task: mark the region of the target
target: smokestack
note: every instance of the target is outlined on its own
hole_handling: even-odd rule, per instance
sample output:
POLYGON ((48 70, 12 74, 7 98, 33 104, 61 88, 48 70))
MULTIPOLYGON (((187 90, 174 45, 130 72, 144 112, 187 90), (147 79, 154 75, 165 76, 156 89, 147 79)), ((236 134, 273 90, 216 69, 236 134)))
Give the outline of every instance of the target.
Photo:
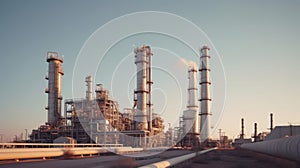
POLYGON ((273 129, 273 113, 270 113, 270 131, 274 130, 273 129))
POLYGON ((183 113, 184 125, 184 133, 197 134, 199 134, 199 116, 197 112, 198 106, 196 105, 197 97, 197 90, 198 90, 196 86, 196 77, 197 69, 194 63, 189 68, 188 72, 189 86, 188 90, 188 94, 187 111, 186 109, 183 113))
POLYGON ((63 59, 59 57, 57 52, 48 52, 47 55, 47 62, 49 63, 48 72, 48 76, 45 77, 48 81, 48 88, 46 88, 45 92, 48 93, 48 105, 46 108, 48 111, 48 124, 53 127, 57 126, 58 121, 61 116, 61 103, 62 99, 61 92, 62 81, 62 77, 64 74, 62 67, 63 59))
POLYGON ((241 130, 242 130, 240 138, 243 139, 244 139, 244 118, 242 118, 241 121, 241 130))
POLYGON ((85 81, 86 83, 87 88, 86 95, 86 100, 91 101, 93 97, 92 94, 93 91, 91 90, 93 90, 92 85, 92 76, 90 75, 88 76, 87 76, 85 81))
POLYGON ((210 80, 210 76, 209 71, 210 73, 209 60, 210 59, 209 52, 210 48, 205 45, 200 50, 200 69, 199 67, 200 75, 200 85, 201 89, 200 96, 201 94, 200 103, 200 114, 201 118, 200 133, 200 140, 203 141, 210 139, 210 116, 212 115, 210 110, 211 106, 210 87, 211 83, 210 80))
MULTIPOLYGON (((151 95, 148 94, 151 89, 152 82, 151 79, 151 68, 149 65, 149 55, 152 55, 151 50, 149 46, 143 46, 140 48, 136 48, 134 52, 135 52, 135 63, 137 67, 137 87, 135 91, 136 97, 136 103, 137 105, 135 119, 136 123, 135 127, 139 130, 148 130, 148 122, 150 123, 149 119, 151 111, 151 95), (147 99, 148 101, 148 106, 147 103, 147 99)), ((150 60, 151 62, 151 57, 150 60)))
POLYGON ((196 86, 196 75, 197 71, 196 66, 193 62, 192 66, 191 64, 188 71, 189 86, 188 91, 188 102, 187 109, 192 110, 197 110, 198 106, 197 104, 196 106, 197 94, 197 90, 198 90, 196 86))
POLYGON ((254 142, 257 142, 257 123, 254 123, 254 142))

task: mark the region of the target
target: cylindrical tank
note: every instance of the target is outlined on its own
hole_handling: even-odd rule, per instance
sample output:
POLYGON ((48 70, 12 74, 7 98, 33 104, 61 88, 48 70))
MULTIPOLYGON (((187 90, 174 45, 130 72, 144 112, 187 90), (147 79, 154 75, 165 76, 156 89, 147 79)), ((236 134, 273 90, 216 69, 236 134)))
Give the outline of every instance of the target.
POLYGON ((200 50, 200 69, 199 67, 200 75, 200 88, 201 86, 200 95, 200 114, 201 118, 200 131, 200 140, 203 141, 210 139, 210 121, 211 109, 210 111, 211 105, 210 86, 211 85, 209 73, 210 72, 209 61, 210 55, 209 57, 209 52, 210 48, 205 45, 200 50))
POLYGON ((59 57, 57 52, 48 52, 47 55, 47 62, 49 63, 48 72, 48 120, 48 124, 52 126, 56 126, 57 122, 59 119, 61 115, 61 105, 62 97, 61 95, 62 77, 64 74, 62 68, 63 59, 59 57))
POLYGON ((86 82, 87 89, 86 94, 86 100, 91 101, 93 98, 93 93, 92 80, 92 76, 90 75, 89 74, 86 78, 85 82, 86 82))
POLYGON ((264 153, 275 156, 289 159, 294 160, 300 162, 300 135, 296 135, 294 136, 281 138, 272 140, 259 142, 253 143, 242 144, 241 147, 242 148, 259 152, 264 153))

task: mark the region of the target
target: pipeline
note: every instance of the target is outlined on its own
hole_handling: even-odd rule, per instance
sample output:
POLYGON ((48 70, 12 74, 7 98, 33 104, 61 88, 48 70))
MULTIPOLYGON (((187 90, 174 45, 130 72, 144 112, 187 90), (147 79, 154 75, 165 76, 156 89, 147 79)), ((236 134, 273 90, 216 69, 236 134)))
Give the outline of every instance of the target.
POLYGON ((205 150, 200 151, 185 155, 169 159, 162 161, 147 165, 140 167, 141 168, 163 168, 173 166, 180 163, 192 158, 196 157, 198 155, 206 153, 217 149, 217 147, 213 148, 212 148, 205 150))
POLYGON ((250 150, 275 156, 292 160, 300 162, 300 135, 296 135, 296 136, 287 137, 283 138, 265 141, 253 143, 241 144, 241 148, 250 150))
POLYGON ((21 159, 41 158, 46 159, 44 158, 55 157, 72 156, 76 156, 81 155, 82 157, 85 155, 94 155, 102 153, 113 152, 119 154, 126 153, 139 152, 143 150, 142 148, 122 147, 84 147, 70 148, 66 147, 68 148, 22 148, 0 149, 0 161, 3 160, 14 160, 18 161, 21 159))

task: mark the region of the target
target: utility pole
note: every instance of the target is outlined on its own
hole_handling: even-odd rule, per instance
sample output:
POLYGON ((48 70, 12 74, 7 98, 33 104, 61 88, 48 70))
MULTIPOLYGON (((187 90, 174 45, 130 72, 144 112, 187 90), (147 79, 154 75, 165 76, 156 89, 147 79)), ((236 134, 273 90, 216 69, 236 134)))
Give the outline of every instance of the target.
POLYGON ((292 129, 293 126, 292 123, 289 122, 290 132, 290 136, 294 135, 293 134, 292 129))

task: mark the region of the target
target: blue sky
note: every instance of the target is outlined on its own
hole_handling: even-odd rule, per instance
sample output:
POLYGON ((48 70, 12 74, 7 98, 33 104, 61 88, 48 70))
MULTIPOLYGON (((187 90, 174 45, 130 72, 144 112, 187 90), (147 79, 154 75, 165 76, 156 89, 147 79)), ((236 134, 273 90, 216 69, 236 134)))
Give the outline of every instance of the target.
MULTIPOLYGON (((72 75, 76 58, 81 48, 90 35, 102 25, 115 18, 129 13, 141 11, 161 11, 173 13, 183 17, 193 22, 205 32, 213 43, 220 54, 225 69, 227 84, 226 102, 222 119, 217 127, 223 129, 230 138, 239 134, 241 117, 245 117, 246 133, 249 137, 253 131, 253 123, 257 121, 259 131, 266 130, 269 126, 268 114, 273 111, 275 125, 285 125, 289 122, 300 124, 300 114, 298 105, 300 104, 300 79, 299 75, 300 67, 299 49, 300 45, 300 24, 299 20, 300 10, 300 1, 294 1, 208 1, 138 1, 31 1, 1 0, 0 5, 0 74, 1 78, 0 97, 0 134, 4 134, 4 140, 10 139, 15 135, 19 135, 26 128, 31 130, 46 122, 46 112, 44 108, 47 103, 47 95, 43 92, 47 84, 44 78, 47 71, 46 55, 47 51, 57 51, 64 56, 63 97, 72 98, 72 75)), ((95 81, 101 83, 106 81, 95 81)), ((162 58, 162 62, 167 61, 162 58)))

